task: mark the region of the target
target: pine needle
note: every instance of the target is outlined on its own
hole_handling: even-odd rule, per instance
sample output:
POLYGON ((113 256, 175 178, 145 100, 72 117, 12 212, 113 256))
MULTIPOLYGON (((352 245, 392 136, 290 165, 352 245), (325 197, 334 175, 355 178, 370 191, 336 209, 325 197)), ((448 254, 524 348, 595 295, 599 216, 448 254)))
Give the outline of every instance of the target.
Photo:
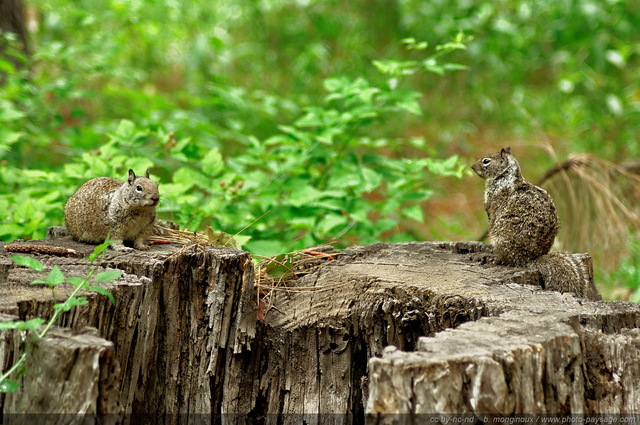
POLYGON ((629 247, 632 235, 638 232, 640 221, 639 211, 635 206, 640 195, 640 176, 630 171, 628 166, 618 164, 587 154, 574 154, 566 161, 555 166, 542 176, 536 184, 546 188, 554 199, 561 221, 561 227, 558 237, 562 249, 573 252, 589 252, 603 270, 610 272, 618 267, 621 259, 629 255, 629 247))

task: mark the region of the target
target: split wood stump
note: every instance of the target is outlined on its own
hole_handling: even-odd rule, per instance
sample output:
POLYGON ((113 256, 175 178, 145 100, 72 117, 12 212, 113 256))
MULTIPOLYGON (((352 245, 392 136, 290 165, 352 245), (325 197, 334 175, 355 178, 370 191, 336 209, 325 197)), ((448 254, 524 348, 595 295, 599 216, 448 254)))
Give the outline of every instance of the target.
MULTIPOLYGON (((482 243, 388 243, 354 248, 331 254, 306 252, 300 255, 311 260, 297 267, 298 279, 255 289, 253 264, 248 253, 224 248, 155 245, 147 252, 109 253, 101 267, 125 270, 125 276, 107 286, 117 300, 114 306, 103 295, 94 295, 88 304, 65 315, 58 330, 46 339, 27 343, 29 356, 20 391, 0 399, 4 413, 52 412, 127 415, 163 415, 164 423, 185 423, 195 417, 227 423, 317 423, 320 413, 337 423, 385 423, 417 417, 422 413, 461 413, 494 415, 640 412, 640 305, 630 303, 593 301, 541 289, 539 275, 529 270, 490 265, 490 249, 482 243), (46 397, 61 390, 66 396, 46 397), (62 362, 65 354, 74 361, 62 362)), ((0 320, 51 315, 50 290, 28 285, 36 274, 23 268, 10 267, 4 284, 1 280, 8 254, 0 248, 0 320)), ((19 332, 2 331, 0 357, 4 370, 23 352, 19 332)), ((39 256, 49 268, 57 263, 66 275, 81 275, 86 269, 86 259, 39 256)), ((30 242, 75 248, 82 257, 93 248, 62 238, 30 242)), ((60 299, 73 288, 56 288, 60 299)))

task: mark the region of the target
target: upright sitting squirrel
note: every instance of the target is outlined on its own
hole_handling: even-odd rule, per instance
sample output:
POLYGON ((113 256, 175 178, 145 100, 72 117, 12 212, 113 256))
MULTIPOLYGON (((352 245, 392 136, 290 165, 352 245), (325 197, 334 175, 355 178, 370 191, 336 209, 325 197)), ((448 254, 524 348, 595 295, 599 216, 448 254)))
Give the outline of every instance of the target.
POLYGON ((480 158, 471 167, 481 178, 486 179, 485 199, 484 203, 489 221, 489 232, 498 264, 531 268, 541 273, 545 288, 562 292, 572 292, 579 296, 599 300, 600 297, 592 281, 591 270, 573 256, 560 253, 549 254, 560 225, 555 206, 549 194, 543 189, 528 182, 522 177, 519 164, 511 154, 511 149, 507 147, 498 152, 480 158))
POLYGON ((156 216, 156 206, 159 201, 158 185, 149 179, 148 169, 145 177, 136 177, 135 173, 130 168, 127 181, 123 182, 109 177, 100 177, 92 179, 83 184, 66 203, 64 211, 66 225, 72 236, 79 241, 96 244, 104 242, 107 236, 113 241, 112 248, 121 251, 125 251, 133 249, 124 245, 124 241, 132 242, 135 249, 148 250, 149 246, 145 242, 146 238, 151 234, 156 216))

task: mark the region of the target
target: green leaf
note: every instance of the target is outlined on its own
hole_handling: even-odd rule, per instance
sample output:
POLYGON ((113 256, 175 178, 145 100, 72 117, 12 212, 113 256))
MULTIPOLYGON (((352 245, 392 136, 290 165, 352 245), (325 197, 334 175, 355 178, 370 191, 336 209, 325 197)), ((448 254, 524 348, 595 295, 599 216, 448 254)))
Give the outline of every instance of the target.
POLYGON ((423 50, 427 48, 429 44, 425 41, 418 42, 413 38, 407 38, 409 39, 404 39, 403 38, 402 43, 406 44, 408 49, 411 50, 423 50))
POLYGON ((281 254, 274 257, 265 260, 262 264, 266 264, 264 268, 269 276, 277 278, 287 274, 291 272, 294 265, 292 256, 289 254, 281 254))
POLYGON ((385 218, 379 220, 375 222, 375 227, 378 232, 384 232, 392 229, 398 226, 398 224, 397 220, 385 218))
POLYGON ((67 280, 69 283, 76 287, 78 287, 86 283, 86 281, 84 278, 76 277, 69 277, 67 280))
POLYGON ((20 266, 24 266, 35 270, 41 273, 44 269, 44 265, 39 261, 31 257, 20 255, 15 255, 10 257, 16 264, 20 266))
POLYGON ((347 188, 361 184, 362 179, 358 175, 353 173, 349 170, 341 170, 337 169, 339 170, 334 170, 329 179, 329 187, 333 189, 347 188))
POLYGON ((211 177, 217 176, 223 171, 224 167, 224 161, 222 156, 218 148, 213 148, 205 155, 201 162, 203 172, 211 177))
POLYGON ((2 100, 0 103, 0 121, 11 121, 19 119, 27 115, 24 112, 17 110, 12 103, 6 100, 2 100))
POLYGON ((373 209, 372 205, 368 202, 363 199, 357 199, 350 208, 347 209, 351 218, 359 223, 369 223, 370 221, 369 214, 373 209))
POLYGON ((172 181, 176 183, 183 183, 188 182, 189 184, 188 189, 195 185, 203 189, 209 189, 212 184, 211 178, 214 176, 207 176, 202 173, 191 167, 181 167, 173 174, 172 181))
POLYGON ((58 265, 54 265, 47 278, 46 284, 50 286, 50 287, 54 287, 64 282, 65 278, 58 265))
POLYGON ((234 236, 227 233, 221 231, 217 231, 213 230, 209 225, 206 230, 207 237, 211 245, 215 246, 224 247, 228 247, 236 249, 240 249, 240 247, 234 238, 234 236))
POLYGON ((420 105, 418 101, 414 99, 404 99, 406 100, 399 101, 397 104, 398 107, 408 112, 418 116, 422 115, 422 110, 420 105))
POLYGON ((254 254, 265 256, 272 256, 276 254, 280 251, 286 246, 286 242, 278 240, 254 240, 249 241, 246 245, 246 249, 254 254))
POLYGON ((251 236, 237 235, 233 237, 235 238, 234 239, 239 248, 237 249, 241 249, 245 244, 249 242, 252 238, 251 236))
POLYGON ((400 233, 392 235, 389 241, 394 243, 401 242, 410 242, 415 240, 413 236, 406 232, 402 232, 404 233, 400 233))
POLYGON ((115 135, 122 140, 126 140, 130 139, 134 136, 135 132, 135 124, 129 120, 124 119, 120 121, 116 131, 115 135))
POLYGON ((323 196, 323 192, 316 189, 314 187, 301 184, 302 185, 296 185, 294 189, 288 198, 288 203, 293 206, 300 207, 308 204, 313 201, 322 197, 323 196))
POLYGON ((328 214, 318 223, 317 230, 322 234, 326 234, 330 233, 330 231, 338 226, 345 226, 349 222, 348 217, 340 215, 334 214, 328 214))
POLYGON ((424 218, 422 208, 418 205, 410 205, 402 209, 402 216, 415 220, 419 222, 424 222, 424 218))
POLYGON ((445 71, 443 67, 440 64, 439 66, 438 62, 434 59, 431 58, 424 61, 423 64, 424 67, 427 71, 432 72, 441 76, 444 75, 445 71))
POLYGON ((469 67, 465 65, 453 63, 447 63, 443 65, 443 68, 447 71, 460 71, 467 70, 469 67))
POLYGON ((296 121, 295 124, 298 127, 322 127, 324 124, 324 122, 317 110, 312 110, 296 121))
POLYGON ((331 92, 335 92, 343 88, 346 83, 346 81, 342 78, 332 78, 324 80, 323 84, 326 90, 331 92))
POLYGON ((19 384, 7 378, 6 378, 1 382, 0 383, 0 393, 12 393, 19 389, 19 384))
POLYGON ((638 288, 633 294, 630 298, 630 301, 637 303, 640 303, 640 288, 638 288))
POLYGON ((99 294, 107 296, 111 302, 115 305, 115 300, 113 296, 110 291, 105 288, 98 286, 90 286, 89 289, 99 294))
POLYGON ((46 320, 39 318, 35 318, 27 321, 18 321, 4 322, 0 322, 0 330, 7 330, 12 329, 24 331, 31 330, 38 330, 46 320))
POLYGON ((379 187, 382 181, 382 176, 375 171, 369 168, 364 168, 361 170, 363 177, 364 182, 364 186, 362 189, 363 192, 370 192, 374 190, 379 187))
POLYGON ((321 208, 324 210, 328 210, 341 211, 345 208, 345 202, 343 198, 338 199, 334 198, 325 199, 317 200, 309 204, 311 206, 321 208))
POLYGON ((116 270, 110 270, 102 272, 98 273, 95 277, 96 282, 102 282, 102 283, 111 281, 116 280, 122 276, 123 272, 124 271, 116 270))
POLYGON ((109 240, 109 235, 107 235, 107 237, 105 241, 101 244, 96 246, 93 251, 91 255, 90 253, 89 260, 92 262, 101 254, 105 251, 112 242, 112 241, 109 240))

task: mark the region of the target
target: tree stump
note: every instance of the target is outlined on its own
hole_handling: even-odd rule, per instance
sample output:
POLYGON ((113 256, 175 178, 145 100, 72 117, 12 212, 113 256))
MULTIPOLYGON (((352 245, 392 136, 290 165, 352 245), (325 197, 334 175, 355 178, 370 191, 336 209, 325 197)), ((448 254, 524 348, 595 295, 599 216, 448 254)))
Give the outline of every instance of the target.
MULTIPOLYGON (((65 316, 59 325, 68 329, 67 338, 84 341, 81 330, 88 325, 98 329, 90 344, 100 365, 89 382, 100 382, 103 371, 109 371, 114 385, 98 385, 98 395, 89 412, 164 415, 163 423, 180 423, 198 417, 214 423, 317 423, 321 413, 337 423, 385 423, 408 418, 417 422, 421 413, 458 413, 507 415, 521 413, 595 413, 640 411, 640 305, 593 301, 541 289, 539 275, 531 270, 491 265, 491 248, 481 243, 425 243, 376 244, 321 256, 285 286, 254 289, 254 271, 248 253, 219 248, 155 246, 148 252, 110 253, 102 267, 122 269, 128 274, 108 286, 116 299, 115 307, 103 296, 95 295, 89 304, 65 316), (256 306, 257 294, 263 297, 256 306)), ((0 286, 0 311, 25 319, 51 311, 49 290, 30 286, 33 272, 13 267, 8 272, 9 286, 0 286)), ((87 266, 81 258, 40 257, 49 267, 58 263, 66 275, 87 266)), ((2 400, 5 413, 30 405, 26 382, 24 391, 2 400)), ((82 257, 93 248, 61 238, 33 242, 75 248, 82 257)), ((5 344, 0 349, 5 369, 19 350, 5 344)), ((72 379, 61 373, 56 379, 72 379)))
MULTIPOLYGON (((233 249, 193 246, 156 245, 146 252, 109 252, 100 268, 125 270, 125 276, 107 286, 116 300, 115 306, 105 296, 93 294, 88 305, 75 308, 63 316, 58 324, 77 333, 88 326, 96 328, 100 339, 91 341, 79 334, 72 337, 94 347, 101 347, 107 339, 113 346, 113 356, 118 366, 112 370, 117 384, 110 387, 101 387, 96 399, 107 399, 111 408, 98 413, 114 413, 168 415, 178 422, 180 414, 210 414, 220 410, 225 359, 234 352, 241 353, 253 338, 255 331, 255 303, 253 283, 253 268, 249 254, 233 249)), ((9 271, 7 284, 0 286, 0 312, 17 316, 21 321, 36 317, 48 318, 53 314, 51 292, 47 287, 29 285, 31 281, 41 277, 34 271, 20 267, 12 267, 9 271)), ((94 247, 65 239, 46 239, 39 241, 29 241, 31 245, 61 246, 75 249, 78 259, 42 255, 38 258, 46 265, 46 274, 52 266, 57 264, 66 276, 85 276, 87 269, 86 257, 94 247)), ((14 406, 29 405, 21 401, 11 402, 12 398, 32 398, 29 385, 24 385, 19 392, 8 396, 4 406, 4 414, 22 411, 14 406)), ((56 287, 56 299, 65 299, 74 288, 68 283, 56 287)), ((58 375, 52 373, 48 379, 65 381, 67 373, 61 369, 58 375)), ((10 346, 5 346, 4 358, 17 358, 10 346)), ((68 413, 75 413, 74 406, 60 407, 68 413)), ((28 364, 26 376, 38 365, 28 364)), ((102 371, 94 370, 97 379, 102 371)), ((46 361, 41 357, 35 363, 46 361)))
POLYGON ((233 358, 227 373, 235 376, 232 397, 222 402, 226 412, 249 413, 254 419, 275 423, 293 417, 292 423, 310 413, 348 413, 347 421, 361 422, 366 413, 374 423, 381 414, 450 413, 492 413, 496 414, 640 411, 638 336, 640 308, 637 304, 596 302, 541 289, 539 275, 531 270, 490 265, 490 247, 477 243, 406 243, 376 245, 346 249, 340 256, 295 282, 301 290, 278 291, 265 321, 259 324, 253 357, 233 358), (608 343, 615 340, 615 349, 608 343))
MULTIPOLYGON (((20 379, 21 388, 17 392, 8 394, 4 402, 4 421, 13 424, 23 424, 44 423, 64 423, 71 422, 76 414, 101 416, 108 414, 117 416, 123 411, 118 404, 119 367, 115 357, 114 344, 96 335, 95 329, 88 329, 78 332, 57 328, 41 339, 27 341, 27 371, 20 379)), ((18 331, 3 331, 2 338, 4 351, 3 369, 6 369, 25 351, 18 331)), ((12 321, 16 317, 2 314, 0 321, 12 321)))

